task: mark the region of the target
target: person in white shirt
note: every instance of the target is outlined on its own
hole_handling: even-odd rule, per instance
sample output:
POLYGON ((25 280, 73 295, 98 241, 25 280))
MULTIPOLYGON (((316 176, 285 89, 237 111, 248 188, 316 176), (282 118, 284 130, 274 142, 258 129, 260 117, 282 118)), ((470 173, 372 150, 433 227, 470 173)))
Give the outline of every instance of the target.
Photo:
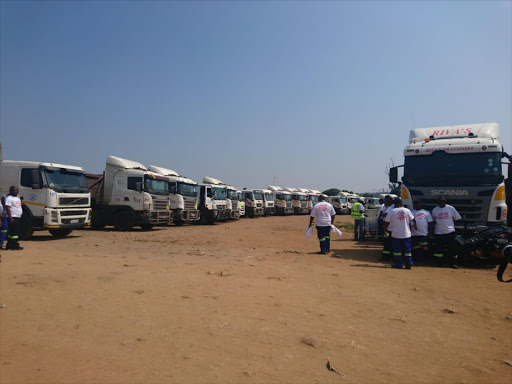
POLYGON ((419 200, 415 200, 413 204, 414 210, 411 211, 415 218, 418 229, 411 228, 411 237, 413 260, 415 262, 424 263, 426 252, 428 248, 428 234, 432 233, 433 225, 433 219, 430 212, 422 208, 422 202, 419 200))
POLYGON ((330 252, 330 235, 331 227, 334 223, 335 213, 334 207, 329 203, 325 201, 325 195, 320 195, 318 199, 319 201, 313 208, 310 214, 309 224, 308 229, 312 224, 315 218, 316 220, 316 225, 317 233, 320 244, 320 254, 324 254, 330 252))
POLYGON ((5 203, 5 197, 2 197, 0 201, 0 249, 4 249, 4 243, 7 236, 8 221, 7 214, 4 207, 5 203))
POLYGON ((392 228, 392 239, 391 237, 394 260, 394 265, 391 267, 401 269, 403 265, 402 256, 402 251, 405 258, 407 269, 411 269, 413 264, 411 249, 411 234, 410 223, 412 223, 415 230, 417 230, 417 225, 413 215, 409 209, 403 207, 403 203, 401 199, 395 199, 395 208, 390 212, 386 216, 384 225, 384 229, 392 228))
POLYGON ((454 222, 460 220, 461 216, 453 206, 446 204, 446 199, 444 196, 440 196, 438 200, 438 206, 435 207, 432 212, 432 216, 435 223, 434 235, 435 239, 434 257, 438 258, 437 266, 443 266, 446 262, 451 268, 458 269, 455 259, 457 260, 455 238, 455 227, 454 222))
POLYGON ((9 194, 5 200, 6 210, 8 215, 9 221, 6 249, 15 250, 20 250, 24 249, 19 245, 19 238, 21 230, 21 217, 23 212, 20 198, 18 196, 18 188, 12 185, 9 190, 9 194))
POLYGON ((386 195, 384 201, 384 205, 379 210, 379 216, 378 218, 382 220, 383 230, 383 248, 382 255, 379 261, 391 261, 392 246, 391 235, 392 228, 389 227, 386 231, 384 228, 384 221, 388 213, 392 211, 395 207, 393 200, 390 195, 386 195))

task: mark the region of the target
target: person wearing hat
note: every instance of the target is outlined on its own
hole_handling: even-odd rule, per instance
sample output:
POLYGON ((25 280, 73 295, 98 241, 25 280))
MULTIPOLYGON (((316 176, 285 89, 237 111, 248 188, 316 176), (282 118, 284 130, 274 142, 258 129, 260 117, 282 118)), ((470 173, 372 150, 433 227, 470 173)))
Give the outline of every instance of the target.
POLYGON ((434 232, 435 243, 434 252, 434 256, 437 260, 437 266, 441 267, 445 264, 457 270, 458 266, 455 261, 456 261, 457 257, 455 249, 455 229, 454 222, 460 220, 461 216, 453 206, 446 204, 446 199, 443 195, 438 198, 438 205, 432 211, 432 217, 435 223, 434 232))
POLYGON ((365 224, 364 211, 365 210, 363 202, 364 202, 362 198, 359 198, 357 202, 354 202, 351 211, 351 216, 354 220, 354 241, 364 241, 365 231, 365 227, 364 229, 365 224), (359 227, 359 232, 358 230, 359 227))

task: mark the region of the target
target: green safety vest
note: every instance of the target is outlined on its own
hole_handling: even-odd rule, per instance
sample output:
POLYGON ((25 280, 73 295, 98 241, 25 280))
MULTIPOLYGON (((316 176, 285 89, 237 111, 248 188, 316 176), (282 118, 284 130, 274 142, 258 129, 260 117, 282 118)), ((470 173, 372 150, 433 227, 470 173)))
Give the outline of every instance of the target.
POLYGON ((355 203, 354 203, 352 208, 351 211, 351 218, 357 219, 361 219, 364 218, 364 213, 360 211, 359 210, 359 205, 362 203, 357 202, 355 203))

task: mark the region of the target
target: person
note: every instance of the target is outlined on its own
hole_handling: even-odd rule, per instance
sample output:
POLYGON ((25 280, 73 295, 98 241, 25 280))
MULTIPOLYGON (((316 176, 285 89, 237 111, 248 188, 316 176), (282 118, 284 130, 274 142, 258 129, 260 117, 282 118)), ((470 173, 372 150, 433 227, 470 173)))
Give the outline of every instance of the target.
POLYGON ((23 212, 20 198, 18 196, 18 188, 12 185, 9 190, 9 194, 5 200, 6 208, 9 221, 6 249, 15 250, 21 250, 24 248, 19 245, 19 238, 21 230, 21 217, 23 212))
POLYGON ((324 254, 330 252, 330 235, 331 227, 334 223, 335 213, 334 207, 329 203, 325 201, 325 195, 320 195, 318 199, 318 203, 314 206, 310 214, 309 224, 308 229, 312 224, 314 219, 316 219, 316 225, 317 233, 320 244, 320 254, 324 254))
POLYGON ((416 221, 417 229, 411 228, 411 238, 413 259, 415 262, 422 263, 425 261, 426 252, 428 247, 428 234, 432 232, 433 222, 432 216, 430 212, 422 208, 422 202, 416 199, 413 203, 414 210, 411 211, 416 221))
POLYGON ((377 231, 378 237, 378 242, 382 242, 384 237, 383 224, 384 220, 383 215, 385 211, 387 208, 385 205, 385 200, 382 198, 380 198, 379 201, 380 206, 377 213, 377 221, 378 227, 377 231))
POLYGON ((402 252, 405 257, 406 265, 406 269, 411 269, 413 265, 411 249, 411 235, 410 224, 412 221, 413 228, 417 230, 417 225, 414 216, 409 209, 403 207, 403 203, 401 199, 395 199, 395 208, 385 216, 384 230, 391 229, 391 239, 394 258, 394 263, 391 267, 401 269, 403 265, 402 252))
POLYGON ((0 249, 4 249, 4 243, 7 236, 8 222, 8 218, 7 213, 5 209, 5 200, 6 196, 3 196, 0 201, 0 249))
POLYGON ((364 207, 362 198, 357 200, 359 201, 354 202, 351 211, 351 216, 354 220, 354 241, 364 241, 365 232, 365 228, 364 207))
POLYGON ((458 266, 455 261, 457 257, 455 247, 455 229, 454 222, 460 220, 461 216, 453 206, 446 204, 446 199, 443 195, 438 198, 438 205, 432 211, 432 216, 435 223, 434 233, 435 243, 434 256, 438 259, 436 266, 440 267, 446 264, 454 269, 458 269, 458 266))
POLYGON ((384 221, 386 217, 395 207, 393 200, 390 195, 386 195, 384 201, 384 205, 382 209, 379 214, 382 219, 382 224, 383 238, 382 236, 383 249, 381 257, 378 261, 387 261, 391 260, 392 246, 391 233, 392 235, 391 231, 388 226, 387 229, 384 229, 384 221))

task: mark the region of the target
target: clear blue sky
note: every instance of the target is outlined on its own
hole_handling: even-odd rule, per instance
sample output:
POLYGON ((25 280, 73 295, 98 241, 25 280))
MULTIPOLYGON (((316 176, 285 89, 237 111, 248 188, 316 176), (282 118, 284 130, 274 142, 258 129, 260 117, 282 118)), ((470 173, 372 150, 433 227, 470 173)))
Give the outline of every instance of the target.
POLYGON ((82 166, 89 172, 102 173, 107 156, 113 155, 174 169, 200 182, 206 174, 239 187, 267 187, 275 177, 277 185, 325 189, 334 186, 364 192, 386 188, 385 165, 392 156, 400 165, 410 128, 498 121, 506 151, 512 152, 512 10, 511 1, 287 2, 269 2, 59 1, 4 1, 0 3, 1 103, 0 132, 4 159, 49 161, 82 166))

